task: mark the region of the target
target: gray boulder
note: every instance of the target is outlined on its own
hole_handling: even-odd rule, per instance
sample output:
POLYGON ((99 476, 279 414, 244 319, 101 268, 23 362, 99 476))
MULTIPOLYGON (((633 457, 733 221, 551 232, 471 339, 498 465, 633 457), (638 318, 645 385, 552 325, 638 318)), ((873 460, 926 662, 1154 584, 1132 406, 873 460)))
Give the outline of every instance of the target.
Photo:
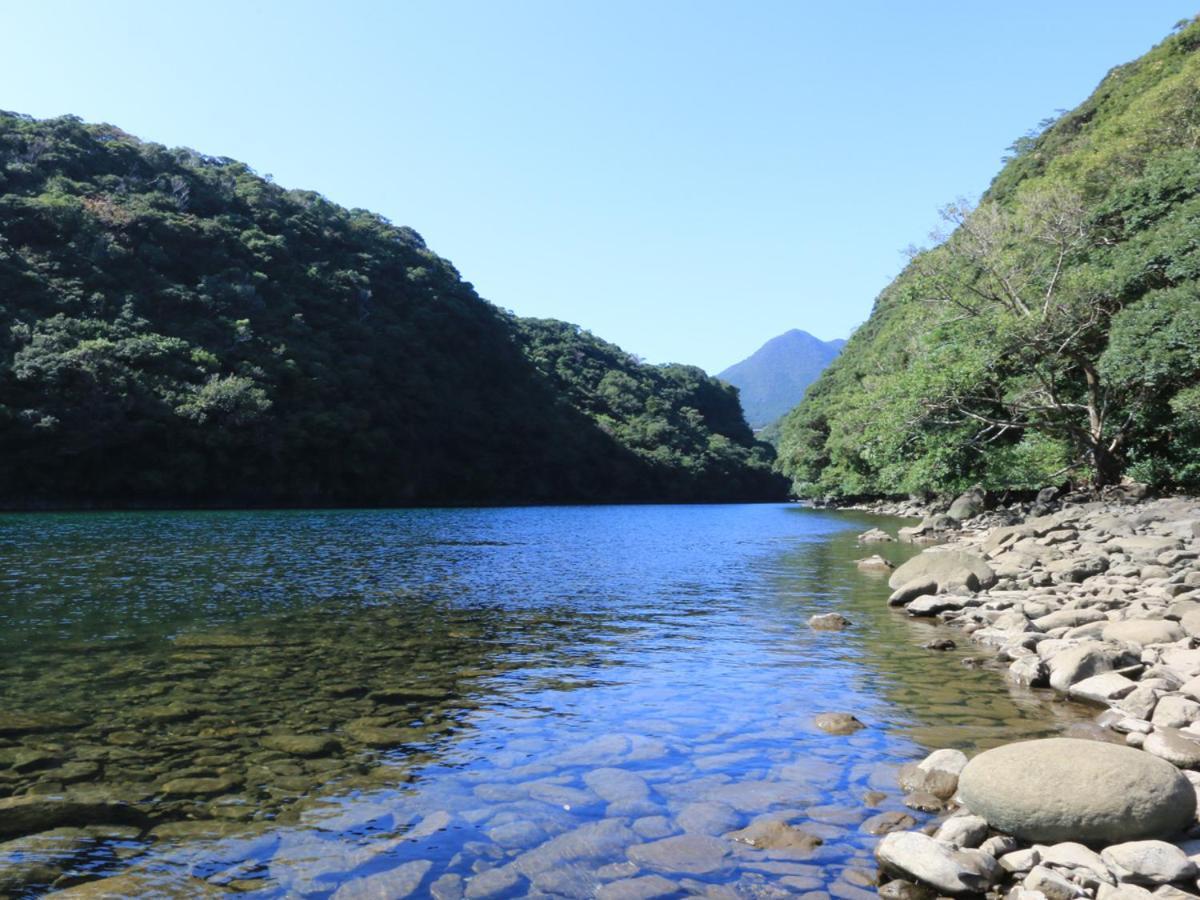
POLYGON ((980 515, 984 512, 986 499, 982 488, 976 487, 964 493, 954 500, 947 512, 946 515, 957 522, 964 521, 980 515))
POLYGON ((954 550, 929 549, 912 558, 896 569, 889 578, 889 585, 893 590, 918 579, 936 582, 939 593, 964 588, 974 591, 990 588, 996 583, 997 575, 983 558, 972 553, 954 550))
POLYGON ((1166 842, 1155 840, 1126 842, 1108 847, 1101 854, 1103 861, 1117 878, 1124 882, 1146 885, 1161 885, 1196 877, 1198 866, 1179 848, 1166 842))
POLYGON ((999 868, 993 858, 977 850, 953 848, 919 832, 898 832, 886 835, 876 848, 876 858, 885 871, 899 877, 912 879, 926 884, 951 896, 984 893, 999 877, 999 868))
POLYGON ((1124 667, 1138 662, 1138 658, 1098 641, 1085 641, 1061 651, 1046 659, 1049 676, 1049 685, 1060 692, 1065 692, 1075 683, 1092 676, 1124 667))
POLYGON ((1184 630, 1176 623, 1161 619, 1131 619, 1107 624, 1101 633, 1104 640, 1122 643, 1133 643, 1143 646, 1162 643, 1173 643, 1185 637, 1184 630))
POLYGON ((889 606, 904 606, 921 596, 936 594, 939 586, 935 580, 925 577, 919 577, 903 583, 892 592, 887 601, 889 606))
POLYGON ((1168 763, 1125 746, 1067 738, 1055 738, 1014 743, 983 752, 970 761, 960 776, 959 795, 965 807, 986 819, 993 828, 1028 841, 1047 842, 1074 841, 1093 844, 1171 836, 1190 824, 1196 813, 1196 793, 1186 778, 1168 763))
POLYGON ((1142 749, 1148 753, 1160 758, 1179 768, 1193 769, 1200 768, 1200 742, 1190 739, 1174 729, 1161 728, 1146 736, 1142 749))
POLYGON ((1068 694, 1071 698, 1099 703, 1107 705, 1123 698, 1138 688, 1137 683, 1115 672, 1106 672, 1076 682, 1069 687, 1068 694))
POLYGON ((1064 583, 1077 583, 1082 582, 1091 577, 1104 573, 1108 567, 1108 559, 1104 556, 1098 555, 1093 557, 1058 560, 1047 563, 1046 568, 1057 582, 1064 583))

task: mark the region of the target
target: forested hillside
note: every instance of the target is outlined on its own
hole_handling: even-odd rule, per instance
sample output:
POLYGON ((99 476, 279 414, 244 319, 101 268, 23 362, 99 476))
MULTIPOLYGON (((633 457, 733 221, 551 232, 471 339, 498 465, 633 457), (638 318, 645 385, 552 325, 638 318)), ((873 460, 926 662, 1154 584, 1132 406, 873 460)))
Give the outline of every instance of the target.
POLYGON ((749 357, 719 373, 717 377, 737 387, 747 421, 753 429, 762 429, 774 422, 797 405, 809 387, 838 355, 846 342, 841 339, 823 341, 802 330, 793 329, 768 341, 749 357))
POLYGON ((559 323, 522 323, 480 299, 449 262, 429 250, 416 232, 363 210, 341 208, 313 192, 283 189, 239 162, 141 141, 112 126, 0 113, 0 505, 284 504, 766 499, 780 497, 784 480, 771 473, 769 450, 754 443, 732 394, 694 369, 640 365, 617 349, 559 323))
POLYGON ((1186 22, 1144 57, 1111 70, 1088 101, 1013 144, 1012 155, 977 207, 958 202, 945 209, 947 232, 932 249, 916 251, 909 266, 878 298, 869 321, 855 333, 843 353, 781 424, 780 466, 804 496, 893 494, 916 490, 956 490, 978 481, 989 487, 1033 488, 1070 478, 1105 485, 1125 475, 1162 485, 1200 486, 1200 22, 1186 22))

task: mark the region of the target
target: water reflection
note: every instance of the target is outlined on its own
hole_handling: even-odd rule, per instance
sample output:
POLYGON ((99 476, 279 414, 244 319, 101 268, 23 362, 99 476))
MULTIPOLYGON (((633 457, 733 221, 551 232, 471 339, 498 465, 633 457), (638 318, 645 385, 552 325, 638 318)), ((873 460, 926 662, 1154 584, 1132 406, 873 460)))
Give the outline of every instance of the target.
MULTIPOLYGON (((878 520, 777 506, 24 516, 1 519, 0 794, 74 798, 49 851, 0 845, 0 889, 32 896, 99 874, 118 875, 117 895, 173 884, 182 892, 233 891, 258 896, 559 896, 782 895, 820 890, 851 898, 870 880, 872 838, 859 828, 868 815, 900 807, 893 776, 897 766, 935 745, 973 747, 1054 730, 1075 710, 1008 689, 994 673, 962 666, 963 651, 940 655, 919 648, 935 631, 884 607, 885 579, 857 572, 855 534, 878 520), (783 817, 824 842, 815 848, 755 849, 724 837, 762 816, 783 817), (847 738, 813 728, 813 715, 826 710, 851 711, 871 726, 847 738), (856 623, 845 633, 812 632, 807 617, 836 608, 856 623)), ((899 558, 912 550, 887 544, 881 552, 899 558)))

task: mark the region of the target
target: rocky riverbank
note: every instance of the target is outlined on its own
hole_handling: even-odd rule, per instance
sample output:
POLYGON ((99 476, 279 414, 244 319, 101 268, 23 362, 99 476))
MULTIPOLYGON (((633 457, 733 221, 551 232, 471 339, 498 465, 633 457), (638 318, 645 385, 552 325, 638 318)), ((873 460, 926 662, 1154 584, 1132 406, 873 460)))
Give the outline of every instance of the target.
MULTIPOLYGON (((1097 706, 1095 740, 1052 739, 1012 744, 968 758, 957 750, 941 750, 902 773, 901 782, 916 808, 944 808, 944 814, 922 832, 895 832, 884 837, 876 852, 883 876, 881 894, 890 898, 985 894, 1023 900, 1178 898, 1200 894, 1200 835, 1196 815, 1200 773, 1200 499, 1181 497, 1146 500, 1140 486, 1125 486, 1100 499, 1044 492, 1033 502, 987 512, 983 492, 967 492, 943 512, 926 514, 919 525, 901 529, 894 539, 938 543, 889 573, 890 603, 916 617, 933 617, 962 630, 1007 668, 1006 676, 1016 684, 1051 688, 1063 697, 1097 706)), ((865 548, 894 538, 874 529, 860 536, 865 548)), ((916 502, 870 509, 876 512, 912 514, 916 502)), ((888 564, 876 555, 861 562, 861 568, 889 571, 888 564)))

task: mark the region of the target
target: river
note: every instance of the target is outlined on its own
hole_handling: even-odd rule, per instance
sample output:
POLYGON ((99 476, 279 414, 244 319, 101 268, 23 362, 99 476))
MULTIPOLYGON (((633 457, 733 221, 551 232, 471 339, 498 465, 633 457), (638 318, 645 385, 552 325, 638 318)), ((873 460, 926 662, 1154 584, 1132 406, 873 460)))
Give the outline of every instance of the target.
POLYGON ((221 888, 251 897, 546 896, 867 896, 874 867, 864 820, 885 810, 902 810, 896 768, 939 746, 974 749, 1060 731, 1085 713, 1006 683, 964 649, 939 654, 921 646, 944 631, 885 607, 886 578, 858 572, 852 560, 876 550, 898 561, 914 551, 900 544, 857 546, 858 532, 897 521, 781 505, 329 511, 28 514, 0 517, 0 794, 79 798, 77 818, 33 845, 0 844, 0 892, 32 897, 100 875, 131 872, 134 883, 188 896, 221 888), (763 816, 782 817, 823 842, 810 849, 759 850, 724 836, 763 816), (828 735, 813 727, 815 714, 850 711, 868 726, 850 735, 828 735), (810 615, 839 610, 854 622, 846 632, 813 632, 810 615))

